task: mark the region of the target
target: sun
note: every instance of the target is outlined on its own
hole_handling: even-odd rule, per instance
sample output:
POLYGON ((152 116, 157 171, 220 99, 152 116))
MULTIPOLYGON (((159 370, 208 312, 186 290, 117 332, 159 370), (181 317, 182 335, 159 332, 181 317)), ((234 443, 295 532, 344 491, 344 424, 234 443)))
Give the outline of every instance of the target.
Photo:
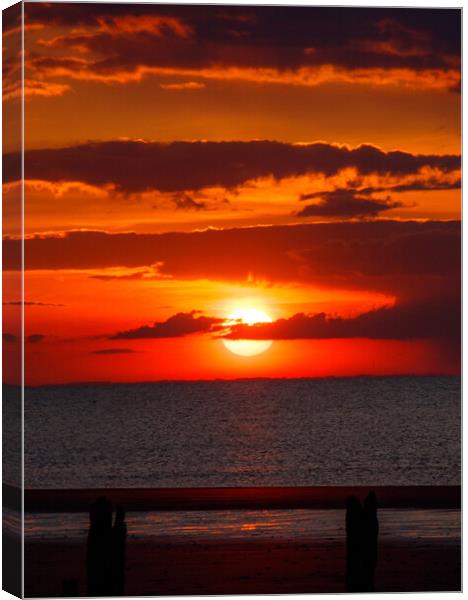
MULTIPOLYGON (((238 340, 222 339, 224 346, 231 352, 237 355, 248 357, 258 355, 269 349, 272 345, 272 340, 238 340)), ((226 325, 232 325, 240 322, 248 325, 252 325, 258 323, 269 323, 273 320, 264 312, 254 308, 247 307, 237 309, 230 313, 226 320, 226 325)))

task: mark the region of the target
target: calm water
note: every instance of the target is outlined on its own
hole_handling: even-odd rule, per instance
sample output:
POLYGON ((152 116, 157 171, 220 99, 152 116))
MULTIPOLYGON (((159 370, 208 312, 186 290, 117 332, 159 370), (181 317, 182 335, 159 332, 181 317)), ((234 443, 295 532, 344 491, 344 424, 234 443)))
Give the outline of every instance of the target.
MULTIPOLYGON (((266 380, 162 383, 118 385, 59 386, 27 389, 25 401, 25 482, 27 487, 67 487, 240 486, 244 485, 459 484, 460 477, 460 379, 452 377, 415 377, 369 378, 352 378, 312 380, 266 380)), ((4 479, 8 481, 9 473, 5 468, 4 479)))

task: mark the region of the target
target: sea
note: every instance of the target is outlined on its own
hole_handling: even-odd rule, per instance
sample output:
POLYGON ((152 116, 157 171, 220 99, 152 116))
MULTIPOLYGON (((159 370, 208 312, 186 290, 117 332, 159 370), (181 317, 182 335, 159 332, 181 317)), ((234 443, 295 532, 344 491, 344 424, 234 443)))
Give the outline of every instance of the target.
MULTIPOLYGON (((163 382, 127 384, 88 384, 26 388, 24 417, 25 431, 24 475, 26 488, 152 487, 365 485, 452 485, 461 483, 461 386, 459 377, 405 377, 363 377, 308 379, 261 379, 226 381, 163 382)), ((4 471, 4 481, 9 482, 7 456, 4 471)))
MULTIPOLYGON (((25 440, 24 471, 26 488, 273 486, 354 485, 458 485, 461 477, 461 383, 458 377, 359 377, 312 379, 167 382, 128 384, 87 384, 25 388, 25 440)), ((345 510, 299 510, 157 511, 128 512, 126 519, 130 539, 151 541, 258 540, 304 540, 317 539, 344 544, 345 510)), ((410 540, 422 543, 460 544, 460 510, 380 509, 380 539, 401 543, 410 540)), ((85 543, 89 519, 86 513, 29 513, 25 515, 24 531, 27 541, 85 543)), ((21 414, 18 394, 5 393, 4 398, 4 433, 19 425, 21 414)), ((4 482, 18 485, 18 452, 12 452, 12 442, 4 444, 4 482)), ((13 532, 21 530, 20 515, 6 508, 3 514, 4 527, 13 532)))

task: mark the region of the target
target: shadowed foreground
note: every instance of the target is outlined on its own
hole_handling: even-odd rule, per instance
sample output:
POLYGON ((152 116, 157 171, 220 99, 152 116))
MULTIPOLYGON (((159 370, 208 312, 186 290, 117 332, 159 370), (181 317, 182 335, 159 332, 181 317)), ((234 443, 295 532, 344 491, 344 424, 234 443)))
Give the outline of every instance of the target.
MULTIPOLYGON (((310 537, 296 539, 291 533, 291 538, 235 539, 168 535, 155 538, 130 536, 126 545, 126 566, 120 581, 125 595, 156 595, 344 592, 374 589, 378 592, 403 591, 456 591, 461 589, 461 559, 460 536, 444 536, 443 527, 435 522, 429 537, 419 538, 416 531, 406 539, 380 538, 374 579, 377 532, 375 497, 370 494, 365 498, 363 488, 280 488, 240 490, 149 490, 145 491, 111 490, 120 501, 125 495, 134 505, 148 505, 155 499, 166 506, 170 497, 178 501, 171 506, 175 510, 190 506, 191 510, 207 510, 222 506, 226 510, 237 505, 280 505, 285 508, 307 505, 332 507, 338 501, 343 509, 348 496, 346 526, 348 541, 315 534, 312 529, 310 537), (349 498, 349 492, 358 492, 358 498, 349 498)), ((106 552, 100 550, 93 559, 90 550, 97 522, 92 509, 88 545, 71 538, 25 538, 25 596, 86 596, 88 587, 95 585, 87 576, 86 565, 90 558, 99 565, 106 552)), ((458 511, 461 488, 412 487, 408 488, 379 488, 379 498, 385 506, 409 507, 420 510, 435 506, 458 511)), ((83 506, 90 491, 83 490, 74 501, 69 492, 56 494, 53 490, 40 490, 32 497, 26 492, 26 502, 45 512, 46 506, 64 510, 73 504, 83 506)), ((116 535, 112 523, 112 508, 103 510, 102 521, 109 536, 116 535)), ((109 555, 112 561, 113 549, 109 555)))
MULTIPOLYGON (((346 549, 344 545, 324 541, 305 543, 266 541, 199 542, 175 543, 169 541, 156 543, 134 542, 127 545, 126 595, 268 593, 345 592, 346 549)), ((436 543, 424 544, 412 541, 407 544, 381 544, 375 582, 376 591, 460 591, 461 583, 460 565, 461 557, 459 545, 436 543)), ((47 542, 26 544, 25 554, 26 574, 26 596, 61 596, 63 579, 78 577, 78 595, 86 595, 85 550, 84 545, 47 542)))

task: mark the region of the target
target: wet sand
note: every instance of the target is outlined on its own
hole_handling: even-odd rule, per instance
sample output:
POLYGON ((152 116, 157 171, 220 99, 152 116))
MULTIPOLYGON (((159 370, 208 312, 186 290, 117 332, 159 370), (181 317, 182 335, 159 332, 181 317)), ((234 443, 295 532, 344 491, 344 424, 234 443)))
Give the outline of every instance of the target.
MULTIPOLYGON (((169 541, 156 543, 132 542, 127 545, 126 595, 224 594, 344 592, 345 562, 345 545, 326 541, 303 543, 270 541, 228 542, 191 542, 174 544, 169 541)), ((376 591, 458 591, 461 587, 461 560, 460 545, 451 543, 425 543, 411 541, 404 544, 381 544, 376 577, 376 591)), ((85 566, 85 545, 44 542, 25 544, 25 596, 61 596, 63 580, 77 578, 79 595, 86 595, 85 566)))
MULTIPOLYGON (((294 540, 276 539, 249 540, 197 539, 156 538, 128 539, 125 595, 184 595, 276 593, 321 593, 345 591, 346 541, 323 538, 294 540)), ((27 490, 25 496, 27 510, 38 512, 87 511, 91 502, 104 493, 115 503, 120 502, 129 510, 202 510, 234 508, 343 508, 346 497, 352 493, 362 499, 371 488, 329 487, 307 488, 230 488, 119 490, 27 490)), ((379 556, 375 582, 377 591, 459 591, 461 587, 461 540, 435 537, 423 540, 416 537, 395 541, 387 539, 379 543, 379 556)), ((86 596, 85 542, 25 538, 25 596, 30 597, 63 595, 63 581, 77 579, 78 595, 86 596)), ((434 508, 460 509, 460 486, 409 486, 405 487, 375 487, 380 507, 429 509, 434 508)))

